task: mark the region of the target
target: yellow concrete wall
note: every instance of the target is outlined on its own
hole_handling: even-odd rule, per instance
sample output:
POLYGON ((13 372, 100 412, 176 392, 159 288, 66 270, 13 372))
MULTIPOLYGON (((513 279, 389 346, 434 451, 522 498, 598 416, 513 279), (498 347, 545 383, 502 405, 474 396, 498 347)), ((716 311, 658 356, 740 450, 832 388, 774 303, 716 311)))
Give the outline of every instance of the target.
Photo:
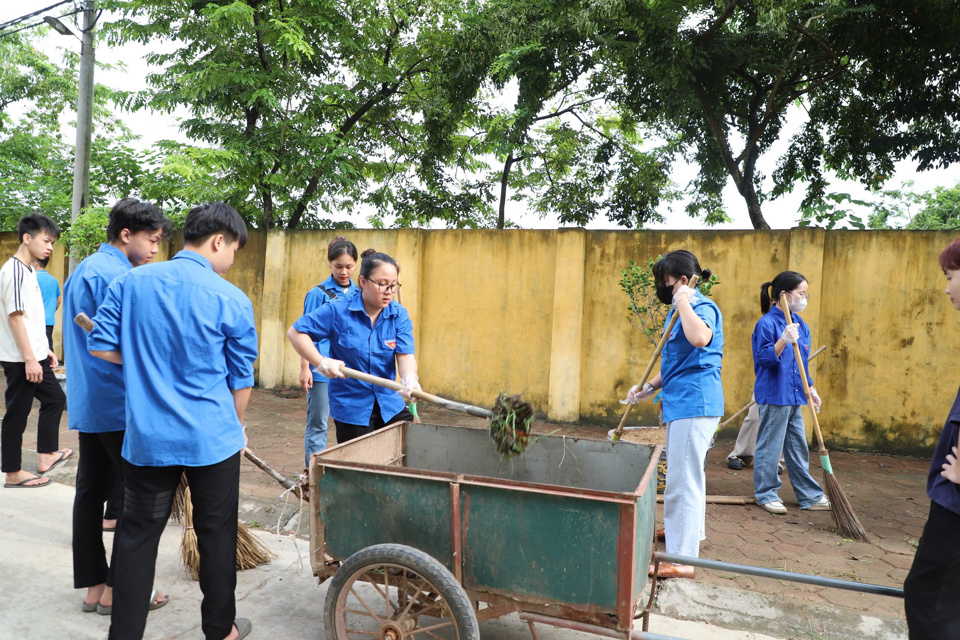
MULTIPOLYGON (((712 296, 723 312, 725 340, 723 378, 727 416, 749 401, 754 380, 749 338, 759 315, 759 286, 786 268, 804 273, 810 281, 810 303, 803 315, 812 328, 814 345, 826 344, 829 351, 815 362, 813 376, 825 404, 820 419, 828 446, 911 453, 927 452, 935 442, 960 380, 953 370, 960 354, 960 320, 942 291, 945 281, 936 261, 939 251, 954 238, 952 233, 824 231, 815 228, 784 231, 472 231, 360 230, 343 232, 362 251, 370 246, 394 256, 401 264, 402 302, 413 318, 422 386, 434 393, 486 407, 502 391, 524 394, 542 414, 558 420, 616 423, 623 407, 617 402, 640 377, 654 346, 627 322, 628 302, 618 284, 622 267, 681 247, 690 250, 721 279, 712 296)), ((330 275, 325 251, 333 231, 255 232, 226 277, 252 297, 260 336, 259 384, 264 387, 296 386, 300 361, 284 337, 287 329, 301 314, 305 292, 330 275)), ((657 418, 649 403, 638 410, 636 423, 651 423, 657 418)), ((157 258, 169 257, 182 246, 178 233, 157 258)), ((10 254, 16 249, 14 234, 3 234, 0 243, 10 254)), ((50 272, 63 271, 62 249, 56 249, 50 272)))

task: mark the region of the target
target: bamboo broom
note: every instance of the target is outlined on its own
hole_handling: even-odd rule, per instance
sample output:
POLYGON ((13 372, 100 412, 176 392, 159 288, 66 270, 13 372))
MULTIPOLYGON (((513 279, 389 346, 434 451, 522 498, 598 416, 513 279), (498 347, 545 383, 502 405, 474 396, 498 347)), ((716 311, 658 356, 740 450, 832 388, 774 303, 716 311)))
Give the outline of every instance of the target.
MULTIPOLYGON (((862 542, 869 542, 867 534, 853 510, 851 505, 834 474, 827 450, 824 444, 816 411, 814 407, 806 370, 803 363, 799 343, 793 342, 793 348, 795 357, 810 411, 814 432, 818 441, 820 461, 824 472, 824 488, 831 505, 831 516, 843 536, 862 542)), ((792 324, 792 317, 789 309, 786 293, 782 292, 780 298, 780 305, 788 324, 792 324)))

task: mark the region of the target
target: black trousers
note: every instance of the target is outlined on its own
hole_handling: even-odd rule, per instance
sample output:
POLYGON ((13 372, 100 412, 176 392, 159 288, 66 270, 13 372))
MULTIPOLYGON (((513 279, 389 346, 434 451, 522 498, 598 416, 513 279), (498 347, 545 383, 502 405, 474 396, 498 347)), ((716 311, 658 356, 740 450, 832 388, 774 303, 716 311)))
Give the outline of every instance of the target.
POLYGON ((21 450, 28 417, 35 397, 40 401, 37 444, 37 453, 53 453, 59 449, 59 425, 66 401, 65 395, 50 366, 49 358, 40 362, 43 369, 43 377, 40 383, 27 382, 24 362, 0 362, 5 374, 7 385, 5 396, 6 413, 0 424, 0 472, 13 473, 22 470, 22 461, 21 450))
POLYGON ((113 486, 106 504, 104 510, 103 518, 109 520, 115 520, 119 519, 122 509, 124 490, 122 475, 122 466, 115 468, 116 473, 114 479, 113 486))
POLYGON ((910 571, 904 583, 905 608, 910 640, 945 640, 960 637, 960 516, 932 501, 931 509, 910 571))
POLYGON ((116 479, 122 468, 121 454, 124 435, 123 431, 92 433, 79 432, 79 456, 76 480, 76 490, 73 508, 73 556, 74 588, 85 588, 105 583, 113 587, 113 568, 115 564, 112 555, 113 546, 111 537, 111 559, 108 566, 106 549, 103 541, 102 522, 104 515, 104 503, 111 494, 116 479))
POLYGON ((53 352, 53 334, 55 325, 46 325, 46 333, 48 340, 49 349, 53 352))
POLYGON ((374 431, 387 425, 402 421, 414 422, 414 417, 406 407, 386 422, 382 418, 378 402, 375 399, 375 402, 371 416, 370 421, 368 425, 358 425, 347 423, 334 419, 336 430, 337 443, 340 444, 374 431))
POLYGON ((202 629, 207 640, 221 640, 231 632, 235 617, 236 563, 240 452, 221 462, 203 467, 143 467, 124 462, 123 476, 125 485, 124 509, 114 541, 114 601, 109 637, 114 640, 140 640, 144 633, 154 578, 158 544, 169 517, 173 497, 182 473, 186 473, 191 492, 195 530, 200 556, 199 583, 203 596, 201 605, 202 629))

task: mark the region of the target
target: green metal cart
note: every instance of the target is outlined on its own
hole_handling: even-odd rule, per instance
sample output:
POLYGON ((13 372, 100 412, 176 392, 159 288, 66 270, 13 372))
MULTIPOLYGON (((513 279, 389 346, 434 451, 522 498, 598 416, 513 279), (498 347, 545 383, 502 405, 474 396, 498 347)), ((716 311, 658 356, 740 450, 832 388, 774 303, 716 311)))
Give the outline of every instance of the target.
POLYGON ((618 638, 657 637, 631 630, 635 617, 643 611, 641 600, 652 552, 656 502, 656 467, 662 447, 555 436, 542 436, 523 456, 501 462, 484 430, 403 422, 313 455, 310 462, 310 556, 313 573, 322 581, 332 577, 323 614, 329 640, 479 639, 478 622, 518 611, 536 637, 534 621, 618 638))

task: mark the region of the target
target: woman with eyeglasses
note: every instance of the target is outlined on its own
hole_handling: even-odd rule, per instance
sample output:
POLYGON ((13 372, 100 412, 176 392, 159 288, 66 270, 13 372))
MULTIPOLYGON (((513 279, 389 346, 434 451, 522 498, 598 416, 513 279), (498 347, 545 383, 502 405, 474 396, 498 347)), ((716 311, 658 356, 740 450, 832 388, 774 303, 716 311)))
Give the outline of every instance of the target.
POLYGON ((782 515, 788 512, 777 493, 782 485, 778 472, 778 464, 782 451, 790 479, 801 509, 813 511, 830 510, 830 502, 809 471, 809 453, 801 410, 807 401, 792 345, 799 344, 802 361, 808 377, 814 410, 820 411, 821 401, 809 377, 808 358, 810 353, 811 337, 809 328, 799 315, 807 305, 809 283, 803 275, 792 271, 785 271, 761 286, 760 304, 763 315, 757 323, 752 336, 753 359, 756 378, 754 390, 759 410, 760 420, 754 462, 754 479, 756 503, 769 513, 782 515), (788 324, 781 303, 781 295, 785 292, 793 322, 788 324))
POLYGON ((419 390, 412 326, 408 311, 393 299, 400 289, 398 263, 388 255, 369 249, 363 253, 358 283, 360 291, 343 301, 325 305, 297 320, 287 333, 288 338, 299 355, 310 363, 321 374, 330 379, 329 388, 330 412, 335 421, 337 442, 343 443, 393 423, 415 419, 405 406, 414 390, 419 390), (399 371, 404 389, 400 393, 358 380, 345 378, 339 369, 343 365, 383 378, 394 379, 399 371), (329 358, 321 355, 314 343, 329 339, 329 358))
MULTIPOLYGON (((342 236, 335 236, 328 245, 327 256, 330 267, 330 276, 325 280, 308 291, 304 301, 304 316, 324 305, 348 298, 360 289, 350 278, 356 266, 359 256, 356 246, 351 242, 342 236)), ((307 360, 301 359, 300 385, 307 394, 307 418, 304 441, 305 457, 305 466, 309 466, 309 457, 312 453, 325 450, 327 442, 328 419, 330 414, 327 379, 312 367, 307 360)), ((329 355, 329 341, 325 340, 314 344, 322 355, 329 355)))

